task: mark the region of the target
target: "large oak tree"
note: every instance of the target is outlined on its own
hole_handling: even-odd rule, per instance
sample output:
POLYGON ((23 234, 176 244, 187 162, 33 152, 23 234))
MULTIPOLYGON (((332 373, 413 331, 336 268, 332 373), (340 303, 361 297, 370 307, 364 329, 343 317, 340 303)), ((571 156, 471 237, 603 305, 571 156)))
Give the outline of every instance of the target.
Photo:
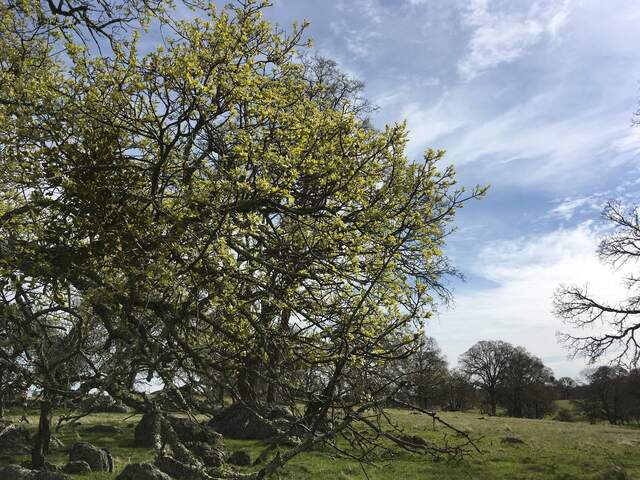
POLYGON ((74 344, 65 351, 81 360, 85 374, 68 386, 72 390, 102 389, 144 411, 158 407, 131 380, 143 375, 170 389, 188 382, 219 383, 239 401, 253 408, 264 399, 305 406, 301 422, 307 432, 301 445, 273 459, 258 475, 267 475, 297 453, 341 431, 358 428, 377 430, 374 435, 359 434, 358 446, 367 452, 383 430, 365 413, 382 407, 403 380, 385 375, 384 363, 411 355, 420 344, 418 333, 443 291, 442 278, 453 270, 442 252, 456 209, 484 192, 480 187, 468 192, 456 186, 453 167, 441 167, 443 152, 428 150, 420 162, 406 158, 407 129, 402 123, 375 130, 366 118, 367 105, 360 97, 361 86, 340 73, 331 62, 310 59, 303 38, 304 26, 284 32, 261 18, 266 2, 242 0, 222 10, 203 4, 194 20, 172 21, 158 2, 122 2, 120 10, 98 10, 109 3, 68 1, 51 10, 44 3, 5 2, 0 9, 0 261, 5 303, 23 308, 17 319, 37 346, 50 328, 74 344), (373 387, 364 398, 352 399, 345 391, 353 374, 367 377, 373 387), (150 20, 166 34, 149 39, 136 25, 150 20), (101 356, 82 341, 92 333, 100 338, 101 356), (302 382, 300 371, 315 371, 316 382, 302 382), (323 434, 330 410, 334 418, 333 431, 323 434))

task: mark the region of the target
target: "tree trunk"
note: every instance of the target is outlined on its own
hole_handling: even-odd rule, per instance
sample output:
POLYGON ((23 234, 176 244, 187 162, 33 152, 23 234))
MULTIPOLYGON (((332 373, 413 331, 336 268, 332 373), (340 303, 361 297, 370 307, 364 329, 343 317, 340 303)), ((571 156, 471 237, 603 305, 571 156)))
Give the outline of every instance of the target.
POLYGON ((495 416, 496 414, 497 406, 497 402, 495 392, 491 392, 490 395, 490 402, 491 416, 495 416))
POLYGON ((257 370, 259 367, 259 363, 254 355, 250 355, 245 359, 243 367, 241 368, 238 376, 237 389, 240 399, 245 403, 250 405, 255 404, 257 397, 257 370))
POLYGON ((269 380, 266 396, 266 400, 267 404, 275 404, 276 400, 275 389, 276 391, 274 382, 270 381, 269 380))
POLYGON ((40 401, 40 416, 39 420, 38 431, 34 439, 34 443, 32 451, 32 466, 34 469, 41 470, 45 469, 45 465, 46 457, 49 452, 49 447, 51 435, 52 407, 52 403, 49 399, 45 398, 40 401))
POLYGON ((5 375, 4 369, 0 369, 0 418, 4 418, 5 414, 5 398, 4 377, 4 373, 5 375))
POLYGON ((225 391, 224 385, 221 382, 220 384, 216 386, 217 394, 218 398, 218 402, 220 406, 224 407, 225 405, 224 395, 225 391))

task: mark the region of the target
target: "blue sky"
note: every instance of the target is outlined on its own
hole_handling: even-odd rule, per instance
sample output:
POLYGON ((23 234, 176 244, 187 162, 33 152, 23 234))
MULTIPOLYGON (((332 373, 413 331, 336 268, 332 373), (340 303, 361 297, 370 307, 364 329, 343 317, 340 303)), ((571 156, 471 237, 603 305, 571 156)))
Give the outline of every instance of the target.
POLYGON ((366 83, 366 95, 379 109, 372 117, 377 126, 407 119, 410 131, 409 156, 418 160, 426 147, 447 149, 447 161, 456 165, 462 185, 491 184, 485 200, 468 205, 459 216, 457 231, 446 250, 468 281, 454 284, 456 301, 431 321, 428 331, 438 341, 451 364, 477 340, 502 339, 525 347, 540 357, 559 375, 577 376, 584 367, 583 359, 570 360, 555 336, 563 327, 552 314, 552 296, 559 284, 588 284, 591 292, 613 300, 622 296, 621 275, 596 260, 595 247, 607 228, 598 219, 603 202, 613 197, 634 203, 640 190, 640 127, 630 126, 640 95, 640 3, 636 0, 316 0, 276 0, 265 16, 285 27, 307 18, 311 23, 308 32, 319 54, 337 61, 343 70, 366 83))
POLYGON ((640 189, 640 128, 630 126, 640 95, 640 4, 635 0, 348 0, 277 0, 266 16, 284 26, 305 18, 311 22, 309 32, 319 53, 337 61, 343 69, 366 83, 366 96, 380 108, 373 118, 377 125, 407 119, 411 131, 409 155, 418 159, 425 147, 446 148, 448 161, 456 165, 462 184, 491 184, 487 199, 467 206, 458 219, 459 230, 452 238, 447 251, 467 277, 467 283, 456 284, 453 308, 443 309, 428 327, 453 365, 461 353, 478 340, 498 338, 518 344, 538 355, 559 375, 577 375, 584 367, 583 359, 570 360, 555 338, 562 326, 552 313, 552 293, 562 283, 589 284, 590 291, 612 299, 621 297, 620 274, 599 263, 593 252, 605 228, 599 220, 600 207, 609 197, 634 201, 640 189))

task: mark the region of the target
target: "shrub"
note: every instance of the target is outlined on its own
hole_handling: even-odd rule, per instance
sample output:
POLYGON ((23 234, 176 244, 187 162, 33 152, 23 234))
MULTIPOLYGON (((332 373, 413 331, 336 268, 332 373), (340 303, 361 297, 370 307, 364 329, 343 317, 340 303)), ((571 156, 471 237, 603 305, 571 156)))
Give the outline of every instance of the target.
POLYGON ((565 422, 571 422, 575 421, 574 415, 572 411, 566 408, 560 408, 554 417, 554 420, 565 422))

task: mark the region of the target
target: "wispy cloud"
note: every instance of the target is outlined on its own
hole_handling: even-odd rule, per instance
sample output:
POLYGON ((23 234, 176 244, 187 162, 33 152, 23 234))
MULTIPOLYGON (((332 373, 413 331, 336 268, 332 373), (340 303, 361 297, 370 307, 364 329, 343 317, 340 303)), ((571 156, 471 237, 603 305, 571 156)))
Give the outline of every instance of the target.
POLYGON ((593 222, 587 222, 570 229, 560 229, 539 235, 525 237, 513 240, 491 242, 479 251, 472 268, 474 274, 486 279, 496 287, 458 291, 454 308, 441 313, 439 320, 432 325, 430 333, 440 340, 446 354, 453 361, 475 342, 484 339, 501 339, 524 346, 544 358, 559 375, 575 375, 585 366, 582 360, 568 360, 566 350, 556 342, 557 331, 564 328, 553 315, 552 300, 555 290, 562 284, 589 284, 589 290, 602 298, 615 299, 623 298, 625 292, 620 272, 615 272, 598 261, 595 252, 600 236, 599 228, 593 222))
POLYGON ((569 197, 562 200, 553 208, 552 208, 547 216, 552 217, 560 218, 564 220, 570 220, 575 216, 577 212, 583 209, 595 210, 602 207, 601 200, 592 196, 587 197, 573 198, 569 197))
POLYGON ((463 23, 471 29, 471 37, 469 43, 469 52, 458 64, 458 71, 462 81, 469 81, 480 75, 485 71, 504 63, 510 63, 521 57, 534 45, 540 42, 544 37, 555 38, 568 19, 569 13, 569 1, 535 2, 524 12, 505 13, 504 11, 494 12, 490 10, 489 0, 470 0, 463 18, 463 23))

